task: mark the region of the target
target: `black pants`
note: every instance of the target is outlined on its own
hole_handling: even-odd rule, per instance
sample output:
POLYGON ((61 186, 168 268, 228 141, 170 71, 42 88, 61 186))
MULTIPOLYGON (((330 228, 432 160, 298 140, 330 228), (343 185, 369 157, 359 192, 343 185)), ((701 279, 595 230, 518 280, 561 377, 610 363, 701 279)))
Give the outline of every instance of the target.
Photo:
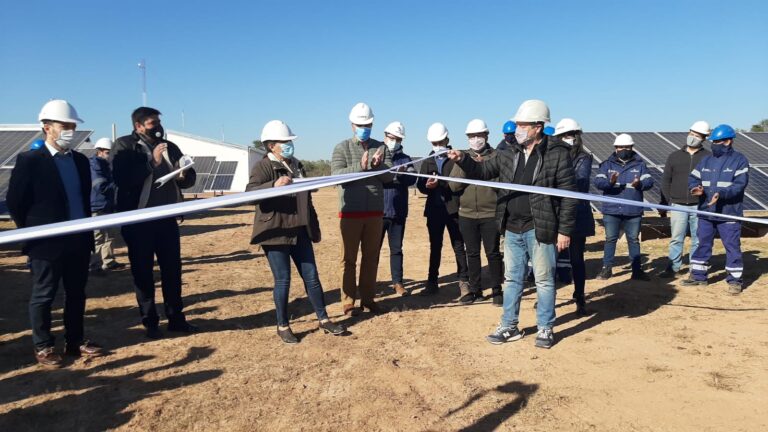
POLYGON ((568 249, 573 276, 574 290, 573 298, 583 303, 585 294, 585 286, 586 274, 584 256, 586 241, 585 237, 572 236, 569 249, 568 249))
POLYGON ((490 287, 494 289, 500 289, 503 279, 503 265, 500 250, 500 235, 498 231, 496 219, 492 218, 475 219, 463 217, 459 217, 459 227, 465 243, 468 268, 468 276, 471 292, 480 293, 483 289, 481 282, 481 241, 488 261, 490 280, 490 287))
POLYGON ((153 270, 155 255, 160 268, 165 314, 170 323, 181 323, 185 321, 181 296, 181 274, 180 241, 178 225, 174 218, 169 218, 142 223, 122 226, 122 234, 127 245, 138 305, 140 310, 143 325, 148 328, 157 327, 159 320, 155 303, 155 291, 153 270))
POLYGON ((32 330, 33 342, 37 350, 54 346, 55 339, 51 333, 51 308, 60 283, 65 291, 64 315, 65 339, 68 344, 77 346, 84 340, 83 317, 86 303, 85 288, 88 278, 90 251, 86 250, 78 253, 67 253, 55 260, 47 260, 31 258, 30 263, 33 285, 29 305, 29 312, 32 330))
POLYGON ((427 217, 427 225, 429 234, 430 246, 430 251, 428 277, 428 281, 437 283, 438 279, 442 251, 444 232, 447 227, 449 236, 457 264, 457 275, 460 281, 468 281, 468 269, 464 241, 459 228, 458 221, 458 215, 449 215, 431 215, 427 217))

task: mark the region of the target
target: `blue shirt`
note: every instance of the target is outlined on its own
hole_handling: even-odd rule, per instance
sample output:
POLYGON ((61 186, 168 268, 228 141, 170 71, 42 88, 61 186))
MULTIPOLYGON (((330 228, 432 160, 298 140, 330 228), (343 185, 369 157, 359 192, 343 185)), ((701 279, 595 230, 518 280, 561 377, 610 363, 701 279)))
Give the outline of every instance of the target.
POLYGON ((67 199, 69 216, 69 220, 79 219, 86 217, 83 204, 83 198, 81 190, 80 178, 71 151, 64 153, 51 151, 57 168, 62 181, 67 199))

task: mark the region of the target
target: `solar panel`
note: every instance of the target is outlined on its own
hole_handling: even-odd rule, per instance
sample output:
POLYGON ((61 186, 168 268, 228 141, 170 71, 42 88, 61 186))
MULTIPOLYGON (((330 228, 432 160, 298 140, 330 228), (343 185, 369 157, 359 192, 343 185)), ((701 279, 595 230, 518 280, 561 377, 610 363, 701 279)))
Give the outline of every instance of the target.
POLYGON ((744 134, 765 146, 768 147, 768 132, 757 133, 755 132, 749 132, 751 133, 746 133, 744 134))
POLYGON ((212 185, 211 189, 217 191, 223 191, 230 190, 234 179, 234 175, 217 175, 212 185))
POLYGON ((96 149, 92 148, 78 148, 77 151, 81 153, 88 158, 96 154, 96 149))
POLYGON ((216 161, 215 162, 215 157, 201 156, 197 156, 193 158, 195 163, 194 168, 198 175, 203 174, 208 174, 213 172, 214 165, 216 161))
POLYGON ((196 181, 195 185, 186 189, 182 189, 183 193, 203 193, 205 184, 210 176, 209 174, 197 174, 196 181))
POLYGON ((0 131, 0 166, 13 166, 17 154, 22 151, 28 150, 33 140, 41 137, 43 133, 36 131, 17 131, 10 130, 6 131, 0 131))
POLYGON ((635 144, 634 149, 646 159, 655 165, 664 165, 670 153, 677 149, 654 133, 640 132, 631 132, 630 134, 632 137, 635 144))
POLYGON ((227 161, 223 162, 220 162, 217 172, 218 175, 234 175, 235 173, 238 162, 236 161, 227 161))
POLYGON ((213 175, 209 175, 205 182, 203 187, 204 191, 208 191, 212 190, 212 185, 215 178, 215 176, 213 175))
POLYGON ((598 159, 601 161, 607 159, 614 150, 613 144, 615 137, 611 132, 590 132, 582 134, 583 145, 598 159))
MULTIPOLYGON (((768 205, 768 174, 768 169, 760 169, 752 167, 749 172, 749 183, 745 192, 753 197, 762 204, 768 205)), ((746 208, 746 201, 749 197, 745 197, 745 210, 746 208)), ((761 204, 755 203, 759 208, 761 204)))
POLYGON ((662 132, 661 135, 665 138, 670 141, 678 148, 683 148, 687 146, 686 142, 688 134, 687 132, 662 132))
POLYGON ((741 137, 737 136, 735 143, 735 149, 744 154, 752 165, 764 165, 768 164, 768 133, 744 133, 745 137, 741 137))

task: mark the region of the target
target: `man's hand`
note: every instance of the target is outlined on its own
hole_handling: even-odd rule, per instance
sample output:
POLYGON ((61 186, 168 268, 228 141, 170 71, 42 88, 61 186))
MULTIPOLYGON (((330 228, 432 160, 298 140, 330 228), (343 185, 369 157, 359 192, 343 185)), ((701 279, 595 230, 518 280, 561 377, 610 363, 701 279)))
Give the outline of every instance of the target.
POLYGON ((701 185, 695 187, 690 191, 691 195, 695 196, 699 196, 703 195, 704 191, 703 186, 701 185))
POLYGON ((613 172, 610 177, 610 184, 613 185, 617 182, 619 174, 617 173, 619 172, 613 172))
POLYGON ((446 154, 448 158, 454 162, 458 162, 457 163, 461 161, 463 157, 463 153, 461 151, 455 150, 449 150, 446 154))
POLYGON ((713 195, 710 202, 709 201, 708 206, 712 206, 715 205, 719 198, 719 192, 713 195))
POLYGON ((274 186, 277 187, 288 185, 292 183, 292 179, 290 177, 286 176, 281 176, 274 182, 274 186))
POLYGON ((432 178, 431 178, 427 180, 425 186, 429 189, 433 189, 437 187, 438 185, 438 179, 432 178))
POLYGON ((631 184, 632 187, 638 189, 640 188, 641 184, 641 183, 638 176, 635 176, 631 184))
POLYGON ((667 212, 666 210, 657 209, 657 211, 660 217, 665 218, 666 218, 668 213, 667 212))
POLYGON ((369 156, 367 151, 366 149, 363 153, 361 160, 361 167, 363 171, 367 171, 368 169, 368 164, 369 156))
POLYGON ((163 158, 163 153, 168 150, 167 149, 167 143, 162 143, 157 145, 154 149, 152 153, 153 157, 153 161, 152 162, 154 167, 155 167, 159 166, 162 162, 163 158))
POLYGON ((384 158, 384 156, 383 147, 380 147, 375 153, 372 160, 371 165, 372 168, 378 168, 381 164, 384 158))
POLYGON ((557 241, 557 251, 560 252, 564 250, 569 248, 570 244, 570 237, 562 234, 558 234, 557 241))

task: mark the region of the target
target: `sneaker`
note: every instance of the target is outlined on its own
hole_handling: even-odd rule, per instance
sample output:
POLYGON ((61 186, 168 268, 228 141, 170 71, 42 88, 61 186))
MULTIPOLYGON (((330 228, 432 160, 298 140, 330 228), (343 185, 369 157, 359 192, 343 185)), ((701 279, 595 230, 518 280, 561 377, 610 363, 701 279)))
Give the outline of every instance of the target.
POLYGON ((344 334, 346 331, 345 327, 342 325, 334 323, 329 320, 327 320, 319 323, 319 328, 323 330, 324 333, 329 334, 336 336, 344 334))
POLYGON ((646 281, 650 281, 651 279, 648 275, 644 270, 640 269, 641 270, 636 270, 632 272, 631 280, 646 281))
POLYGON ((521 339, 525 334, 519 330, 517 326, 511 327, 506 327, 499 325, 494 332, 490 335, 486 336, 487 341, 493 344, 498 345, 506 342, 510 342, 515 341, 521 339))
POLYGON ((438 284, 435 282, 427 282, 426 286, 419 294, 423 296, 427 296, 437 294, 438 290, 438 284))
POLYGON ((278 335, 284 343, 289 344, 295 344, 299 343, 299 341, 290 328, 282 329, 281 330, 278 326, 277 331, 278 335))
POLYGON ((463 305, 468 305, 473 303, 477 300, 482 300, 482 295, 474 292, 469 292, 461 297, 458 302, 462 304, 463 305))
POLYGON ((607 280, 611 278, 612 276, 612 269, 609 267, 603 267, 601 271, 596 277, 597 280, 607 280))
POLYGON ((708 282, 705 280, 702 281, 694 279, 693 278, 689 276, 688 278, 682 281, 682 285, 687 286, 707 286, 708 282))
POLYGON ((548 328, 539 329, 537 336, 535 340, 535 347, 550 349, 554 344, 554 335, 552 329, 548 328))
POLYGON ((48 347, 35 351, 36 361, 41 365, 47 367, 54 368, 58 368, 62 366, 63 360, 61 356, 55 352, 54 347, 48 347))
POLYGON ((728 293, 732 295, 738 295, 742 292, 743 288, 742 284, 737 282, 729 282, 728 285, 728 293))

